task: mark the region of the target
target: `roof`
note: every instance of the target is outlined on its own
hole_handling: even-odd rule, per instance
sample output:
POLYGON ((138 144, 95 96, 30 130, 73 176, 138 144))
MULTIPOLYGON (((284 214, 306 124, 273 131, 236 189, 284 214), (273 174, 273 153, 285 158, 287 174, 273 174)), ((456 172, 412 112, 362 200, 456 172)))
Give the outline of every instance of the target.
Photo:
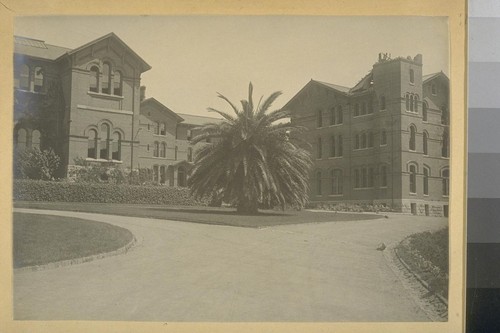
POLYGON ((18 36, 14 36, 14 53, 26 55, 33 57, 49 60, 54 60, 58 58, 67 52, 71 51, 71 49, 63 47, 53 45, 45 43, 45 41, 41 40, 18 36))
POLYGON ((360 91, 363 91, 368 89, 372 86, 373 82, 373 74, 371 70, 370 72, 363 77, 349 92, 352 93, 360 91))
POLYGON ((439 110, 439 107, 435 105, 435 104, 429 97, 425 97, 424 100, 427 104, 428 108, 434 110, 439 110))
POLYGON ((111 38, 115 40, 120 44, 128 51, 138 60, 142 67, 142 72, 144 72, 152 68, 149 64, 144 61, 143 59, 115 34, 112 32, 108 34, 96 39, 77 48, 71 50, 62 55, 61 57, 65 55, 70 55, 80 51, 92 45, 104 40, 111 38))
POLYGON ((142 101, 141 102, 141 106, 149 104, 153 104, 161 110, 159 111, 162 111, 172 116, 178 120, 180 122, 181 122, 185 119, 176 113, 154 98, 148 98, 142 101))
POLYGON ((350 89, 350 88, 342 86, 329 83, 319 81, 315 80, 310 80, 313 82, 314 82, 318 83, 327 87, 338 91, 344 93, 349 93, 350 89))
POLYGON ((422 78, 423 83, 425 83, 427 81, 434 79, 436 77, 441 76, 448 80, 448 77, 441 71, 439 72, 433 73, 425 75, 422 78))
POLYGON ((217 123, 222 121, 222 119, 218 118, 209 117, 186 114, 179 113, 179 115, 184 119, 183 123, 185 124, 194 125, 200 126, 198 125, 204 125, 208 123, 212 123, 216 122, 217 123))

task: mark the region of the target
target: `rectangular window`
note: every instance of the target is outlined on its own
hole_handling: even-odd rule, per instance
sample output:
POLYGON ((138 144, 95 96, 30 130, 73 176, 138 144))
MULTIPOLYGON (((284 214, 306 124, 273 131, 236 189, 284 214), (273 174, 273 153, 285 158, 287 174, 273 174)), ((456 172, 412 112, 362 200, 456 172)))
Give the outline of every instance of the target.
POLYGON ((380 186, 383 187, 387 187, 387 168, 386 166, 382 166, 380 170, 381 174, 381 182, 380 186))
POLYGON ((374 169, 370 167, 369 169, 368 176, 368 187, 373 187, 374 185, 374 169))
POLYGON ((330 157, 335 157, 336 151, 336 145, 335 136, 333 136, 331 137, 330 152, 330 157))
POLYGON ((343 139, 342 135, 339 135, 338 138, 338 152, 337 152, 339 157, 342 157, 343 155, 343 139))
POLYGON ((363 188, 366 188, 367 186, 367 170, 366 168, 362 168, 362 184, 361 184, 363 188))
POLYGON ((360 176, 359 169, 355 169, 354 172, 354 178, 355 184, 355 188, 360 188, 360 176))

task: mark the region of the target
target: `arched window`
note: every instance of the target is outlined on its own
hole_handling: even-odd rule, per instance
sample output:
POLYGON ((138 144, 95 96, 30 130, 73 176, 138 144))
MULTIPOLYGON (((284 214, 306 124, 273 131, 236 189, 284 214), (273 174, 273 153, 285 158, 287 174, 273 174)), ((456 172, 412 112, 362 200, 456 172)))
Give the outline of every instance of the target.
POLYGON ((20 128, 17 132, 16 140, 17 146, 17 147, 21 149, 25 149, 27 146, 27 132, 24 128, 20 128))
POLYGON ((423 102, 422 109, 423 110, 422 113, 422 119, 423 121, 427 121, 428 116, 427 115, 427 111, 428 107, 427 103, 423 102))
POLYGON ((159 135, 159 130, 160 126, 159 122, 155 122, 154 125, 154 134, 159 135))
POLYGON ((153 157, 159 157, 159 142, 155 141, 154 144, 153 157))
POLYGON ((367 181, 368 176, 367 173, 367 169, 368 168, 364 167, 361 169, 361 173, 362 179, 361 186, 364 188, 366 188, 368 184, 367 181))
POLYGON ((122 75, 120 71, 116 71, 114 72, 113 81, 113 94, 119 96, 123 95, 122 94, 122 75))
POLYGON ((428 136, 427 132, 424 132, 423 135, 423 153, 424 155, 428 155, 428 136))
POLYGON ((409 150, 414 151, 416 150, 416 127, 413 125, 411 125, 410 128, 410 135, 409 146, 409 150))
POLYGON ((343 194, 343 174, 342 170, 338 169, 335 169, 330 171, 331 183, 331 194, 334 195, 339 195, 343 194))
POLYGON ((317 195, 321 195, 322 193, 322 176, 321 171, 317 171, 316 176, 316 193, 317 195))
POLYGON ((190 147, 188 149, 188 162, 192 162, 193 158, 193 149, 194 148, 190 147))
POLYGON ((437 89, 435 84, 433 83, 431 86, 431 91, 432 95, 437 95, 437 89))
POLYGON ((366 102, 362 102, 361 107, 361 115, 366 115, 367 110, 366 109, 366 102))
POLYGON ((103 94, 110 94, 111 74, 111 67, 109 63, 105 62, 104 64, 103 62, 102 82, 102 90, 101 90, 103 94))
POLYGON ((359 116, 359 105, 357 102, 354 106, 354 114, 355 118, 357 116, 359 116))
POLYGON ((356 134, 355 137, 355 147, 353 148, 358 149, 360 148, 360 138, 359 134, 356 134))
POLYGON ((153 168, 153 181, 156 183, 158 183, 159 179, 159 167, 158 165, 154 165, 153 168))
POLYGON ((417 112, 418 112, 418 101, 419 99, 417 95, 415 95, 414 98, 414 111, 417 112))
POLYGON ((99 80, 99 70, 97 66, 92 66, 90 70, 89 85, 89 90, 92 92, 98 92, 99 80))
POLYGON ((322 140, 320 136, 317 140, 317 158, 320 159, 322 158, 322 140))
POLYGON ((410 83, 414 83, 414 71, 415 70, 411 69, 409 70, 410 82, 410 83))
POLYGON ((406 110, 409 111, 410 109, 410 97, 408 93, 407 93, 405 97, 406 103, 406 110))
POLYGON ((410 183, 409 181, 410 189, 410 193, 416 193, 416 178, 417 170, 416 165, 411 164, 409 167, 409 171, 410 183))
POLYGON ((335 125, 336 123, 336 112, 334 107, 333 106, 330 110, 330 125, 335 125))
POLYGON ((174 153, 174 159, 177 160, 178 156, 178 148, 179 147, 175 146, 174 153))
POLYGON ((323 110, 318 110, 317 113, 317 126, 318 128, 323 126, 322 111, 323 110))
POLYGON ((443 133, 442 144, 442 157, 449 157, 449 135, 447 130, 445 129, 443 133))
POLYGON ((40 148, 40 142, 41 134, 39 130, 33 130, 32 132, 32 136, 31 147, 34 148, 40 148))
POLYGON ((374 145, 374 139, 373 132, 369 132, 368 135, 368 142, 367 144, 369 148, 373 147, 374 145))
POLYGON ((383 145, 386 145, 387 143, 387 134, 385 130, 382 130, 381 133, 381 143, 379 144, 383 145))
POLYGON ((410 95, 410 111, 414 111, 414 96, 412 95, 410 95))
POLYGON ((338 124, 342 124, 343 122, 343 111, 341 106, 338 106, 337 111, 337 122, 338 124))
POLYGON ((373 102, 371 98, 368 102, 368 107, 367 112, 368 114, 372 114, 373 112, 373 102))
POLYGON ((381 96, 380 99, 380 110, 386 110, 386 100, 385 96, 381 96))
POLYGON ((430 170, 428 167, 424 166, 423 173, 423 193, 424 195, 428 195, 429 193, 429 182, 430 170))
POLYGON ((449 169, 445 168, 446 169, 443 169, 441 174, 442 180, 442 192, 443 196, 448 196, 449 194, 449 169))
POLYGON ((362 133, 361 136, 361 148, 366 148, 367 144, 367 140, 366 133, 362 133))
POLYGON ((186 185, 186 173, 185 168, 181 166, 181 167, 178 168, 178 186, 181 187, 185 187, 186 185))
POLYGON ((161 123, 160 126, 160 135, 166 135, 166 125, 165 123, 161 123))
POLYGON ((37 92, 42 92, 43 88, 44 78, 44 73, 43 68, 38 66, 39 67, 35 67, 34 76, 34 91, 37 92))
POLYGON ((167 146, 165 142, 162 142, 161 144, 160 157, 164 157, 162 158, 166 157, 166 150, 167 146))
POLYGON ((97 157, 97 148, 98 138, 97 131, 96 131, 92 129, 90 131, 89 129, 88 142, 88 153, 87 157, 90 158, 96 159, 97 157))
POLYGON ((354 187, 356 188, 360 188, 360 174, 359 169, 355 169, 354 172, 354 177, 355 185, 354 187))
POLYGON ((373 167, 369 167, 371 168, 368 168, 368 187, 374 187, 374 171, 373 167))
POLYGON ((159 180, 160 184, 165 184, 166 180, 166 168, 163 164, 160 168, 160 175, 159 180))
POLYGON ((336 151, 336 142, 335 137, 336 136, 332 135, 330 141, 330 157, 335 157, 336 151))
POLYGON ((338 138, 338 149, 337 153, 339 157, 342 157, 343 155, 343 139, 342 135, 339 135, 338 138))
POLYGON ((19 81, 19 88, 23 90, 30 90, 30 69, 28 65, 24 64, 21 67, 19 81))
POLYGON ((101 127, 100 147, 100 151, 99 158, 108 160, 109 158, 109 143, 110 139, 109 134, 110 136, 109 130, 109 126, 106 124, 102 124, 101 127))
POLYGON ((383 165, 380 168, 380 186, 383 187, 387 187, 387 166, 383 165))
POLYGON ((121 137, 120 133, 116 132, 113 133, 112 153, 112 160, 115 160, 120 161, 121 159, 121 137))

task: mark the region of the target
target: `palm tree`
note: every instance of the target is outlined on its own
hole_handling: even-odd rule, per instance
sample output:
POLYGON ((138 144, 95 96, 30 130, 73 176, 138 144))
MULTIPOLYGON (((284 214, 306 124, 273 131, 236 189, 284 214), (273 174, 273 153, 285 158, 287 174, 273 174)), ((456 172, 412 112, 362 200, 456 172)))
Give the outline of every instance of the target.
POLYGON ((291 115, 285 110, 267 111, 281 92, 275 92, 262 102, 262 97, 255 108, 252 99, 253 87, 250 82, 249 87, 248 100, 241 100, 242 107, 241 111, 221 93, 217 95, 229 104, 234 112, 234 115, 208 107, 208 111, 218 113, 224 119, 219 123, 210 123, 198 128, 199 134, 193 138, 193 143, 201 142, 210 139, 212 144, 203 146, 196 154, 189 181, 192 195, 198 199, 219 195, 224 201, 236 205, 238 213, 251 214, 257 213, 259 205, 269 207, 280 205, 283 209, 287 205, 299 208, 306 204, 309 187, 308 174, 312 164, 308 150, 299 147, 301 142, 293 133, 302 130, 285 120, 291 115))

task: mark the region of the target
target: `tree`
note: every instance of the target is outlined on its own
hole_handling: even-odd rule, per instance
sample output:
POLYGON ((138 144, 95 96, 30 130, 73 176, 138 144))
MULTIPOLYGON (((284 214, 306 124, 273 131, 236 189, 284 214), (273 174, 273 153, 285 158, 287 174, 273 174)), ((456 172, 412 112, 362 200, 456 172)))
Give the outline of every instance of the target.
POLYGON ((197 151, 188 184, 194 197, 198 199, 209 198, 215 193, 219 193, 224 201, 236 205, 238 213, 252 214, 257 213, 259 205, 269 207, 278 205, 283 208, 287 205, 299 208, 305 205, 309 188, 308 173, 312 164, 309 152, 301 146, 301 142, 294 133, 303 130, 289 122, 290 113, 283 109, 267 112, 274 101, 280 96, 282 92, 275 92, 262 102, 262 97, 255 108, 252 99, 253 87, 250 82, 249 87, 248 100, 241 100, 242 110, 221 94, 217 96, 230 104, 235 116, 209 107, 208 111, 217 113, 224 118, 220 123, 209 123, 197 129, 199 133, 192 139, 193 143, 203 142, 210 138, 211 144, 205 145, 197 151))
POLYGON ((16 178, 25 178, 39 180, 52 180, 55 176, 60 164, 60 159, 58 155, 56 155, 52 149, 46 150, 41 150, 35 147, 35 148, 23 150, 14 155, 14 174, 16 178))

